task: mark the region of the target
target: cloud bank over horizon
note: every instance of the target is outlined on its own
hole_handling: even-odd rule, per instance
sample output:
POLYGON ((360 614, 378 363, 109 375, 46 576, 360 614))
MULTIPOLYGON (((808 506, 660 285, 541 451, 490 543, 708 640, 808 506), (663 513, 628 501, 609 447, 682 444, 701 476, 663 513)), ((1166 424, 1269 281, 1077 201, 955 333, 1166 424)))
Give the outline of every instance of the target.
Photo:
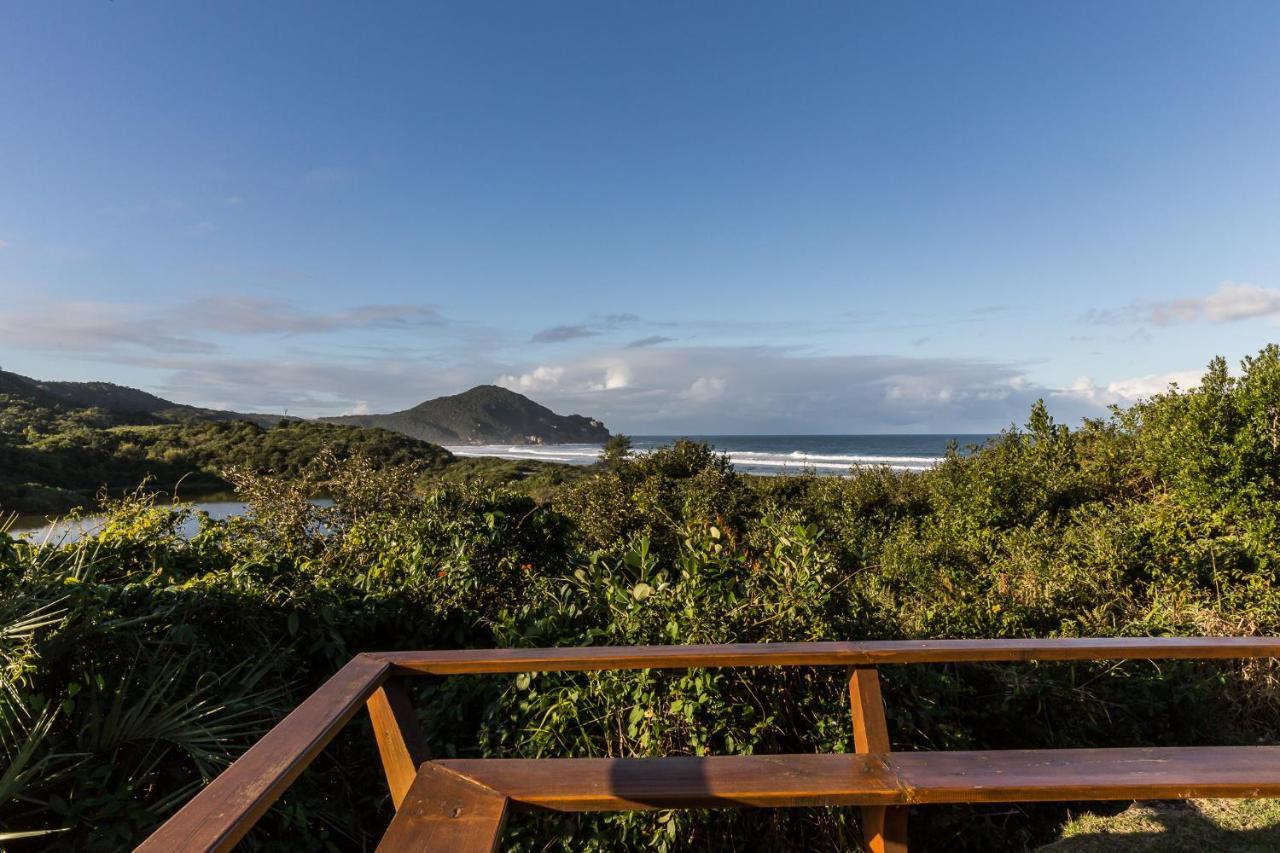
MULTIPOLYGON (((433 304, 366 304, 321 308, 254 296, 225 295, 151 306, 112 302, 36 300, 0 315, 0 338, 23 349, 58 358, 58 374, 26 368, 40 378, 102 379, 136 385, 180 402, 229 409, 310 416, 392 411, 480 384, 496 384, 527 395, 560 412, 598 416, 613 429, 641 434, 699 433, 990 432, 1024 420, 1032 403, 1040 397, 1064 421, 1105 414, 1108 404, 1126 404, 1166 389, 1172 381, 1185 388, 1196 384, 1201 371, 1193 368, 1134 376, 1081 376, 1059 385, 1037 377, 1034 362, 890 353, 831 353, 806 344, 703 342, 706 330, 695 323, 653 322, 632 313, 609 314, 537 330, 531 335, 451 319, 433 304), (635 337, 659 327, 667 333, 635 337), (511 343, 537 340, 542 347, 511 343)), ((1203 312, 1229 313, 1216 301, 1222 290, 1205 298, 1203 312)), ((753 326, 733 329, 730 338, 763 338, 753 326)))

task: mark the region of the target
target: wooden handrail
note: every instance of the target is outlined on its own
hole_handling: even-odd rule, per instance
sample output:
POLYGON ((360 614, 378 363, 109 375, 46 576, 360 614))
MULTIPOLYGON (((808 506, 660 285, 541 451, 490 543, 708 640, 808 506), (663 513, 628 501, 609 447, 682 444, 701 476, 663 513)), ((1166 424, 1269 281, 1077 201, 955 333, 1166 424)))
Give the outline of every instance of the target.
POLYGON ((388 677, 391 664, 372 655, 357 655, 185 805, 136 849, 150 853, 171 853, 190 850, 226 851, 241 839, 388 677))
POLYGON ((833 666, 936 663, 1156 659, 1233 659, 1280 656, 1280 637, 1232 637, 1210 638, 1162 637, 1158 638, 1095 638, 820 642, 667 646, 601 647, 416 651, 383 653, 376 656, 394 665, 399 672, 437 675, 527 672, 773 666, 833 666))
MULTIPOLYGON (((1280 637, 1167 637, 824 642, 665 646, 458 650, 369 653, 357 655, 143 842, 139 851, 228 850, 240 840, 360 708, 368 702, 396 807, 412 781, 410 771, 425 755, 399 684, 382 687, 394 676, 515 673, 524 672, 779 666, 848 666, 858 751, 884 752, 888 749, 875 666, 882 664, 1179 659, 1231 659, 1280 657, 1280 637)), ((866 810, 873 850, 905 850, 905 810, 894 807, 866 810)))

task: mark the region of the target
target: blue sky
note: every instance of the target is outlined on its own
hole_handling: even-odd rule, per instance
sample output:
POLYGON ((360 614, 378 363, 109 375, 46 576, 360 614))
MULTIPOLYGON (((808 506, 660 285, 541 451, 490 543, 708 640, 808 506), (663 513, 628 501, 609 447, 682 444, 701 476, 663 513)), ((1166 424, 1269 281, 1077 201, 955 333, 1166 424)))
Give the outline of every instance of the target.
POLYGON ((1038 395, 1069 420, 1195 377, 1215 353, 1236 359, 1277 338, 1280 278, 1280 5, 1273 2, 878 3, 328 3, 0 2, 0 367, 43 378, 113 380, 186 402, 308 415, 389 410, 491 381, 631 432, 987 431, 1019 419, 1038 395))

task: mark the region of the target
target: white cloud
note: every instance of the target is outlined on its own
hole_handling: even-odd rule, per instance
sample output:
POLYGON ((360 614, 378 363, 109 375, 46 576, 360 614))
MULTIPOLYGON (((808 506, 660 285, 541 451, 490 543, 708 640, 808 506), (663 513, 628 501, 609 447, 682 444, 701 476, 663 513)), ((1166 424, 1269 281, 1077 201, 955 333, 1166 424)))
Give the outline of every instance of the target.
MULTIPOLYGON (((227 357, 156 355, 116 361, 166 373, 166 378, 149 389, 178 401, 250 411, 284 411, 303 416, 404 409, 431 397, 459 392, 500 375, 497 384, 528 395, 558 412, 598 416, 612 428, 631 433, 808 432, 982 432, 1025 420, 1032 400, 1052 392, 1032 382, 1016 367, 967 360, 917 359, 886 356, 818 356, 772 347, 692 347, 605 351, 565 362, 502 370, 478 361, 451 367, 429 364, 417 358, 385 357, 352 362, 327 355, 234 359, 227 357)), ((1092 401, 1060 396, 1055 412, 1066 417, 1103 411, 1092 401)))
POLYGON ((368 401, 362 400, 358 400, 355 405, 341 413, 343 415, 367 415, 371 413, 368 401))
POLYGON ((305 417, 339 414, 351 410, 353 398, 373 412, 391 411, 465 386, 471 377, 461 377, 448 370, 430 371, 419 362, 392 358, 356 363, 312 357, 277 357, 249 359, 155 356, 121 361, 137 367, 164 371, 164 379, 147 389, 175 401, 245 411, 288 413, 305 417))
POLYGON ((713 376, 709 377, 700 376, 690 385, 686 393, 690 399, 703 402, 711 401, 723 396, 727 388, 727 382, 722 378, 713 376))
POLYGON ((631 382, 631 373, 626 364, 615 364, 605 369, 603 379, 597 382, 588 383, 586 387, 588 391, 607 391, 625 389, 631 382))
POLYGON ((1224 281, 1215 292, 1203 297, 1193 297, 1151 302, 1136 302, 1119 309, 1091 309, 1084 317, 1085 322, 1097 325, 1106 325, 1148 322, 1159 327, 1199 322, 1223 324, 1248 319, 1280 315, 1280 289, 1263 287, 1255 284, 1224 281))
POLYGON ((1054 396, 1072 398, 1101 406, 1112 404, 1127 404, 1165 392, 1172 383, 1185 390, 1198 386, 1204 371, 1192 370, 1151 374, 1116 380, 1100 385, 1091 377, 1080 377, 1064 389, 1054 392, 1054 396))
MULTIPOLYGON (((934 359, 887 356, 819 356, 779 347, 705 346, 622 349, 587 354, 557 363, 554 384, 538 381, 538 372, 506 374, 499 383, 523 393, 541 385, 537 400, 560 412, 575 412, 600 417, 613 428, 636 433, 801 432, 983 431, 1024 420, 1034 398, 1050 396, 1051 389, 1038 385, 1013 366, 961 359, 934 359)), ((1061 401, 1068 415, 1099 412, 1092 404, 1072 398, 1061 401)))
POLYGON ((244 197, 238 194, 234 194, 224 199, 224 203, 228 206, 235 207, 240 207, 244 205, 245 201, 244 197))
POLYGON ((158 322, 143 306, 125 303, 106 303, 84 300, 35 300, 15 305, 0 314, 0 337, 6 344, 33 349, 86 353, 99 353, 121 348, 135 348, 167 353, 213 353, 217 348, 214 344, 192 336, 167 333, 159 330, 181 326, 177 324, 158 322))
POLYGON ((555 388, 559 384, 565 368, 550 366, 538 366, 531 371, 518 375, 505 375, 498 378, 494 384, 522 393, 543 391, 555 388))
POLYGON ((489 381, 528 395, 557 411, 601 417, 611 428, 633 433, 804 432, 983 432, 1023 421, 1036 397, 1053 398, 1055 414, 1064 420, 1104 413, 1103 406, 1162 391, 1170 378, 1188 386, 1200 378, 1193 372, 1104 381, 1085 378, 1062 390, 1034 381, 1022 365, 969 359, 876 355, 826 355, 780 346, 627 346, 623 342, 547 362, 527 360, 528 348, 504 348, 513 338, 508 330, 467 329, 464 324, 445 324, 429 306, 371 305, 322 310, 259 297, 229 295, 166 307, 104 302, 28 301, 0 311, 0 340, 14 348, 90 355, 101 379, 119 378, 109 367, 112 362, 157 377, 148 389, 174 400, 205 405, 214 402, 242 411, 289 411, 303 416, 392 411, 489 381), (379 332, 385 329, 415 332, 396 337, 379 332), (430 337, 415 333, 429 326, 430 337))
POLYGON ((1149 308, 1150 321, 1160 326, 1201 321, 1215 323, 1225 323, 1280 314, 1280 289, 1267 288, 1252 284, 1226 281, 1222 283, 1216 292, 1202 298, 1179 299, 1166 302, 1153 303, 1149 308))
POLYGON ((285 335, 327 333, 356 329, 409 329, 442 322, 434 307, 418 305, 363 305, 323 313, 302 308, 289 302, 237 296, 219 296, 171 306, 89 300, 32 300, 15 304, 0 313, 0 339, 9 344, 46 351, 101 353, 123 348, 169 353, 215 353, 221 348, 207 338, 212 332, 231 335, 285 335), (182 333, 161 331, 178 328, 182 333))
POLYGON ((354 328, 385 328, 422 325, 441 321, 438 312, 431 306, 404 304, 364 305, 328 312, 318 312, 300 308, 291 302, 247 296, 227 295, 198 300, 179 310, 186 314, 191 327, 233 334, 317 333, 354 328))

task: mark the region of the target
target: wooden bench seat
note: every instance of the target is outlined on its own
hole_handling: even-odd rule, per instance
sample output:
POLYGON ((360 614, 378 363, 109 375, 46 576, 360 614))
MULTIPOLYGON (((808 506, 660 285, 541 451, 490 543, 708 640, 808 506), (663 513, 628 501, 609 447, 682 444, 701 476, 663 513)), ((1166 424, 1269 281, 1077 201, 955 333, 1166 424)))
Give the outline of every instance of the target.
POLYGON ((1158 799, 1280 797, 1280 746, 1249 746, 1008 750, 977 752, 895 752, 886 757, 903 785, 908 804, 979 802, 1082 801, 1158 799))
POLYGON ((706 807, 891 806, 945 803, 1280 797, 1280 746, 1254 746, 1024 750, 636 758, 440 760, 424 764, 379 850, 427 850, 449 838, 450 849, 463 849, 463 838, 478 838, 476 849, 492 849, 510 806, 570 812, 706 807))
POLYGON ((514 805, 561 811, 613 811, 664 808, 749 806, 778 807, 830 804, 851 805, 886 805, 902 803, 900 785, 881 754, 834 754, 596 759, 505 759, 443 760, 435 763, 505 794, 514 805))
POLYGON ((931 803, 1270 797, 1280 795, 1280 746, 1197 747, 1011 750, 858 754, 686 757, 599 759, 501 759, 443 760, 432 762, 507 795, 513 805, 560 811, 612 811, 660 808, 835 805, 891 805, 931 803))

